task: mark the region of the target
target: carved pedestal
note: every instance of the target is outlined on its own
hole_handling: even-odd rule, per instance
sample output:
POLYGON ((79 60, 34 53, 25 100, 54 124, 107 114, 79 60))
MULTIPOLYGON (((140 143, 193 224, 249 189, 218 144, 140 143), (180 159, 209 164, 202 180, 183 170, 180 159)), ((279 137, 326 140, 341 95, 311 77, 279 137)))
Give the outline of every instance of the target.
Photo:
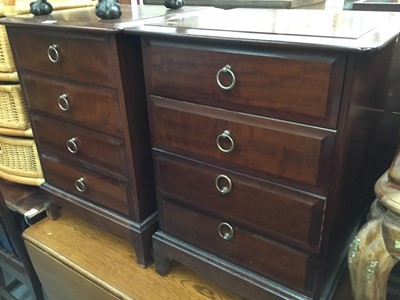
POLYGON ((382 175, 375 185, 375 193, 377 198, 371 206, 369 220, 360 230, 351 243, 348 255, 348 263, 349 267, 354 299, 357 300, 382 300, 386 299, 387 282, 389 274, 394 266, 400 258, 400 152, 399 150, 389 170, 382 175))

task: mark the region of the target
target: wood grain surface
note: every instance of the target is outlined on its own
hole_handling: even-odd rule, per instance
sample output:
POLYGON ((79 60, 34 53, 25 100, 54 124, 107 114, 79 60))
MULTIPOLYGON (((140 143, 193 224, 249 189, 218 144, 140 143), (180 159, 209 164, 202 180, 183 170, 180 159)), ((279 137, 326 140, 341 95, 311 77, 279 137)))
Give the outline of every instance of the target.
MULTIPOLYGON (((69 283, 81 278, 84 286, 91 286, 90 290, 103 290, 106 295, 123 299, 133 299, 142 300, 153 299, 174 300, 183 299, 204 300, 208 299, 219 300, 227 299, 238 300, 242 298, 221 288, 178 263, 173 262, 170 272, 165 276, 161 276, 156 273, 154 265, 144 269, 137 264, 135 254, 129 242, 109 234, 63 210, 60 217, 54 221, 47 219, 42 220, 26 230, 23 235, 27 243, 31 258, 44 287, 50 286, 51 292, 56 292, 71 291, 69 283), (52 265, 50 274, 48 269, 52 261, 57 263, 52 265), (53 284, 59 285, 60 289, 54 289, 53 284), (35 251, 32 256, 32 248, 35 251), (97 285, 97 289, 92 288, 97 285)), ((333 300, 352 300, 351 289, 347 269, 333 300)))
MULTIPOLYGON (((153 265, 145 269, 141 268, 136 262, 135 254, 128 242, 111 235, 71 215, 64 211, 56 221, 45 219, 24 231, 24 239, 37 249, 65 265, 66 269, 71 269, 113 295, 120 299, 218 299, 242 299, 237 296, 222 289, 194 273, 181 265, 174 263, 170 273, 166 276, 161 276, 156 273, 153 265)), ((64 279, 58 276, 46 277, 47 282, 42 282, 45 287, 52 284, 51 279, 55 283, 64 279)), ((42 271, 37 269, 46 269, 45 265, 36 265, 33 261, 40 277, 42 271)), ((61 277, 64 273, 59 273, 61 277)))

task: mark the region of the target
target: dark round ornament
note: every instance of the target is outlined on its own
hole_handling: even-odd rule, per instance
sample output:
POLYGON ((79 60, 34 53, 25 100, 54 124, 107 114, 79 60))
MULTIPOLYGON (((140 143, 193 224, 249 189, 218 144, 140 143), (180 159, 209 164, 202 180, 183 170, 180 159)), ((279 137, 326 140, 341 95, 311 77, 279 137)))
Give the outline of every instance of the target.
POLYGON ((48 2, 45 0, 36 0, 38 1, 32 2, 30 4, 30 12, 34 15, 48 15, 52 13, 53 9, 52 5, 48 2))
POLYGON ((171 9, 178 9, 184 6, 185 2, 184 0, 165 0, 164 2, 164 6, 171 9))
POLYGON ((96 16, 102 19, 115 19, 119 18, 122 14, 121 7, 117 0, 99 0, 99 2, 96 6, 95 8, 95 12, 96 16))

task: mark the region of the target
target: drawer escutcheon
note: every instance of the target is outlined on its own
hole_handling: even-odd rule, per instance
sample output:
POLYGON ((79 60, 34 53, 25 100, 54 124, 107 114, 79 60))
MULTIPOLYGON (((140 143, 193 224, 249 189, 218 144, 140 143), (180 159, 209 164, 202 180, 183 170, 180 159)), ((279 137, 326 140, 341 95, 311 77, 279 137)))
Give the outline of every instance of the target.
POLYGON ((229 240, 233 238, 234 232, 233 227, 229 224, 225 222, 223 222, 219 224, 218 228, 218 232, 221 237, 226 240, 229 240))
POLYGON ((228 130, 224 130, 222 134, 218 135, 216 139, 216 142, 218 149, 225 153, 229 153, 233 151, 234 149, 234 141, 230 135, 230 131, 228 130), (229 142, 229 147, 225 148, 221 145, 225 139, 229 142))
POLYGON ((83 193, 84 191, 85 193, 86 189, 85 179, 86 178, 82 177, 81 178, 75 181, 75 186, 78 191, 83 193))
POLYGON ((58 97, 58 104, 59 108, 63 111, 68 111, 70 109, 70 105, 68 99, 71 97, 68 94, 64 93, 58 97))
POLYGON ((217 176, 215 180, 215 185, 218 191, 223 194, 226 194, 230 192, 232 188, 232 182, 230 178, 227 175, 221 174, 217 176), (219 185, 219 184, 222 178, 224 180, 227 182, 227 185, 222 187, 222 189, 219 185))
POLYGON ((79 148, 77 142, 78 144, 78 138, 76 137, 74 137, 70 139, 67 142, 67 148, 70 153, 75 154, 79 151, 79 148))
POLYGON ((53 44, 49 46, 47 50, 47 54, 50 61, 54 63, 57 63, 61 61, 61 57, 59 51, 58 52, 59 45, 57 44, 53 44))
POLYGON ((229 90, 233 89, 236 83, 236 77, 232 70, 230 65, 226 65, 216 73, 216 80, 219 87, 224 90, 229 90), (228 73, 231 75, 232 79, 231 83, 229 86, 225 86, 222 84, 220 80, 220 75, 223 73, 228 73))

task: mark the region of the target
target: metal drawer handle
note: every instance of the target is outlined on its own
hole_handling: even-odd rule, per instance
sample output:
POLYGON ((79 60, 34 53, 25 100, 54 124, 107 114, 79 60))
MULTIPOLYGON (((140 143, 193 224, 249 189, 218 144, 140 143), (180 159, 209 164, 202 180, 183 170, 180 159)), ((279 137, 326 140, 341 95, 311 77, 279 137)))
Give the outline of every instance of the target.
POLYGON ((221 237, 226 240, 229 240, 233 238, 234 232, 234 231, 231 225, 225 222, 223 222, 219 224, 218 228, 218 232, 221 237))
POLYGON ((70 109, 70 105, 68 99, 71 97, 68 94, 64 93, 58 97, 58 104, 59 108, 63 111, 68 111, 70 109))
POLYGON ((234 147, 234 142, 231 136, 230 135, 230 131, 228 130, 224 130, 224 132, 216 137, 216 142, 218 149, 225 153, 228 153, 233 151, 234 147), (225 139, 228 140, 229 143, 229 147, 228 148, 224 148, 221 144, 225 139))
POLYGON ((49 46, 47 50, 47 54, 50 61, 54 63, 57 63, 61 61, 61 57, 59 51, 58 52, 59 45, 57 44, 53 44, 49 46))
POLYGON ((70 139, 67 142, 67 148, 70 153, 75 154, 79 151, 79 148, 77 142, 78 142, 78 138, 74 137, 70 139))
POLYGON ((75 181, 75 185, 76 189, 80 192, 84 192, 86 191, 85 178, 81 177, 81 178, 75 181))
POLYGON ((217 176, 215 180, 215 185, 218 191, 223 194, 226 194, 230 192, 232 188, 232 183, 231 179, 227 176, 223 174, 221 174, 217 176), (219 185, 221 179, 225 180, 227 181, 227 185, 222 187, 222 189, 219 185))
POLYGON ((216 80, 219 87, 224 90, 232 90, 236 83, 236 79, 235 75, 231 69, 231 67, 230 65, 226 65, 216 73, 216 80), (223 73, 228 73, 231 75, 232 79, 231 83, 229 86, 225 86, 221 83, 220 79, 220 75, 223 73))

